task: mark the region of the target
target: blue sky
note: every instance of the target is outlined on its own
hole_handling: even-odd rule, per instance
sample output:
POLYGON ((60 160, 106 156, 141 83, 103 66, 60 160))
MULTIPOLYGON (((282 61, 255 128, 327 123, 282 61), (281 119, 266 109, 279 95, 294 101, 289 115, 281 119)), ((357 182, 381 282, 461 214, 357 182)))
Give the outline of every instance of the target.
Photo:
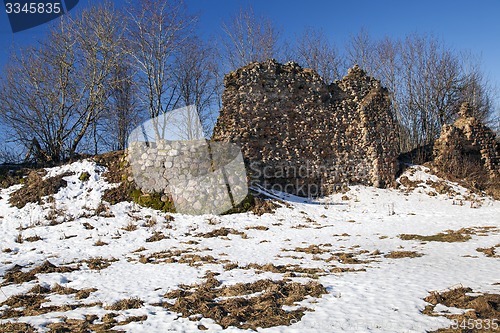
MULTIPOLYGON (((495 84, 500 87, 500 0, 463 1, 425 0, 414 1, 378 0, 331 1, 315 0, 302 1, 262 0, 185 0, 189 10, 193 13, 199 14, 199 32, 206 37, 220 33, 221 21, 237 13, 240 7, 245 7, 251 4, 257 14, 265 14, 281 29, 284 38, 292 38, 306 27, 321 28, 334 44, 342 48, 348 38, 364 27, 372 37, 379 38, 386 36, 401 37, 409 33, 432 33, 456 50, 467 49, 481 56, 484 71, 495 84)), ((37 27, 24 32, 13 34, 10 29, 6 14, 2 7, 0 18, 0 67, 6 64, 9 51, 18 47, 12 45, 28 45, 46 34, 47 26, 37 27)), ((79 9, 88 6, 89 0, 80 0, 79 9)), ((116 0, 116 4, 123 5, 124 0, 116 0)))

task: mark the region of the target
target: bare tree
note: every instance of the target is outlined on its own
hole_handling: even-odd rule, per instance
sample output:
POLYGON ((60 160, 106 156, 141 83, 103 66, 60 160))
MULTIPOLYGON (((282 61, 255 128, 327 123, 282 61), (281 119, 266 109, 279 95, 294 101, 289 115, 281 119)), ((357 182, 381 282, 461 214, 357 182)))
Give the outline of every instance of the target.
POLYGON ((144 0, 137 3, 130 2, 128 37, 128 48, 132 61, 132 66, 138 69, 136 77, 138 88, 142 97, 141 103, 148 112, 150 117, 157 117, 176 106, 179 98, 177 86, 173 77, 175 58, 180 46, 185 40, 195 18, 187 16, 183 1, 171 0, 144 0))
POLYGON ((334 46, 330 44, 323 32, 324 31, 308 28, 297 38, 296 46, 294 51, 296 60, 303 66, 313 69, 322 76, 326 83, 330 83, 342 77, 342 73, 344 69, 343 62, 339 54, 334 46))
POLYGON ((119 35, 118 16, 108 4, 87 9, 74 19, 63 17, 60 22, 50 33, 47 39, 35 48, 22 49, 19 56, 13 55, 6 68, 0 91, 0 116, 4 123, 8 125, 15 135, 15 140, 27 148, 36 148, 34 155, 39 159, 57 161, 74 155, 79 145, 91 126, 106 109, 109 81, 120 41, 119 35))
POLYGON ((181 46, 176 59, 176 65, 173 71, 174 79, 179 93, 180 103, 186 106, 194 106, 196 110, 204 129, 205 133, 209 133, 215 121, 215 109, 217 106, 217 80, 218 66, 215 57, 215 50, 211 48, 201 40, 193 36, 181 46))
POLYGON ((403 97, 400 105, 404 123, 410 128, 411 141, 415 146, 432 142, 439 134, 441 127, 445 124, 451 122, 457 111, 457 105, 459 97, 460 75, 460 66, 458 58, 441 42, 433 37, 426 36, 410 35, 401 43, 402 75, 401 93, 403 97))
POLYGON ((375 46, 367 30, 363 28, 355 35, 352 35, 346 46, 346 59, 348 66, 352 66, 356 64, 368 73, 373 75, 377 70, 378 64, 375 60, 375 46))
MULTIPOLYGON (((90 8, 82 12, 80 16, 71 21, 71 28, 76 41, 78 66, 81 74, 79 79, 85 92, 81 95, 80 106, 76 111, 82 126, 76 131, 76 135, 70 147, 70 157, 74 154, 79 143, 88 132, 89 128, 95 126, 100 118, 109 108, 109 99, 113 90, 114 74, 122 58, 125 26, 120 13, 116 11, 111 3, 104 3, 90 8)), ((97 153, 97 142, 95 142, 95 148, 97 153)))
POLYGON ((126 148, 129 133, 139 122, 141 118, 140 112, 137 106, 137 94, 136 87, 133 82, 133 72, 127 62, 123 61, 114 69, 111 96, 109 106, 109 111, 104 114, 99 130, 105 134, 105 139, 109 147, 114 150, 122 150, 126 148))
POLYGON ((221 40, 224 58, 230 71, 256 61, 261 62, 272 58, 276 58, 278 54, 278 45, 279 33, 271 20, 263 16, 256 16, 251 6, 245 9, 240 9, 239 13, 229 21, 223 23, 222 27, 224 34, 221 40))
POLYGON ((495 126, 494 106, 493 99, 496 93, 495 89, 490 82, 484 75, 481 69, 481 63, 478 57, 469 52, 462 52, 461 55, 462 64, 461 65, 462 79, 460 87, 460 103, 467 102, 471 105, 474 116, 480 120, 491 125, 495 126))

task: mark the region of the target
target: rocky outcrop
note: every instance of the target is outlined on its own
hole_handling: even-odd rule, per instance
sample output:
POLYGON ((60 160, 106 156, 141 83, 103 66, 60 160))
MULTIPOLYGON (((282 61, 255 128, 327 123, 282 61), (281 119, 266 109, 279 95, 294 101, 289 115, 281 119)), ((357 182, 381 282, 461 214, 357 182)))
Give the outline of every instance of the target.
POLYGON ((273 60, 262 63, 252 63, 225 76, 224 82, 223 107, 212 135, 212 140, 237 143, 241 146, 250 180, 264 186, 304 196, 328 194, 347 184, 363 184, 386 188, 394 183, 397 166, 398 149, 396 123, 390 109, 390 100, 388 91, 356 65, 344 78, 329 85, 325 84, 320 76, 312 70, 302 68, 296 63, 281 64, 273 60))

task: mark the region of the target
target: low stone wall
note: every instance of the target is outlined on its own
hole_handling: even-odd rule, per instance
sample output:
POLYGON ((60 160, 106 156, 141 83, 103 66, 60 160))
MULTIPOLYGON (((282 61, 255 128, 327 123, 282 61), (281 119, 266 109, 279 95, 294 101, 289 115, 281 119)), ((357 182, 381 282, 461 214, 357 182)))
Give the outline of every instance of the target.
POLYGON ((173 202, 177 211, 188 214, 215 213, 221 213, 230 209, 246 196, 247 192, 245 171, 239 147, 232 145, 217 143, 210 143, 205 140, 177 141, 159 140, 155 142, 134 142, 129 145, 127 157, 136 183, 144 193, 165 193, 163 200, 169 200, 173 202))

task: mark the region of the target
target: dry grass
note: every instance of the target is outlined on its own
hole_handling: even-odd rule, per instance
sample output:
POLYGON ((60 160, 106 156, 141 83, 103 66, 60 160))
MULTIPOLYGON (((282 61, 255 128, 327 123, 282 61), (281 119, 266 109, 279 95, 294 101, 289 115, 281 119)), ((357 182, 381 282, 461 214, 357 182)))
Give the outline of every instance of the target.
POLYGON ((37 332, 34 327, 28 324, 24 323, 2 323, 4 324, 0 324, 0 333, 35 333, 37 332))
POLYGON ((42 177, 47 173, 44 171, 36 170, 29 173, 29 174, 25 179, 25 185, 20 189, 11 194, 9 201, 10 204, 18 208, 23 208, 28 203, 35 203, 42 204, 42 197, 52 195, 57 193, 59 189, 66 186, 67 182, 61 178, 75 174, 70 172, 45 179, 42 177))
POLYGON ((312 278, 317 278, 321 275, 326 274, 324 270, 319 268, 308 268, 290 264, 286 265, 275 265, 270 263, 268 264, 262 265, 254 263, 251 263, 242 267, 237 268, 244 269, 254 269, 258 273, 264 272, 283 273, 290 277, 297 276, 299 274, 303 274, 307 277, 312 278))
POLYGON ((137 230, 137 225, 131 222, 130 222, 123 228, 122 228, 123 230, 131 232, 137 230))
POLYGON ((244 229, 249 230, 256 230, 265 231, 269 230, 269 228, 265 226, 248 226, 244 229))
POLYGON ((101 270, 106 268, 110 266, 112 262, 119 260, 114 258, 108 259, 100 257, 95 257, 93 258, 87 259, 80 262, 81 263, 86 263, 90 270, 101 270))
POLYGON ((109 244, 105 242, 100 239, 98 239, 94 244, 94 246, 105 246, 109 244))
POLYGON ((298 252, 302 252, 310 254, 321 254, 326 252, 330 252, 328 250, 322 249, 319 246, 315 245, 310 245, 310 246, 306 248, 302 248, 298 247, 293 250, 293 251, 298 252))
POLYGON ((309 296, 314 297, 319 297, 327 292, 322 285, 316 282, 309 282, 305 284, 297 283, 288 283, 284 281, 260 280, 253 283, 242 283, 231 286, 220 288, 220 284, 213 273, 207 275, 206 281, 201 285, 182 286, 182 288, 165 294, 165 298, 174 299, 174 303, 167 302, 162 304, 165 308, 182 314, 183 317, 192 317, 198 315, 212 319, 224 328, 232 326, 244 329, 250 329, 255 330, 260 327, 265 328, 283 325, 289 325, 293 322, 301 319, 307 309, 302 307, 292 310, 284 310, 282 306, 287 305, 291 306, 309 296))
POLYGON ((91 332, 100 333, 109 333, 126 332, 121 330, 117 330, 116 326, 126 325, 131 322, 145 321, 148 317, 146 315, 142 316, 134 316, 128 317, 124 320, 119 322, 114 318, 119 315, 114 313, 108 313, 101 318, 101 323, 96 324, 95 322, 100 318, 95 315, 86 315, 84 319, 75 319, 63 318, 62 322, 52 323, 46 326, 50 329, 49 333, 60 333, 64 332, 85 333, 91 332))
POLYGON ((69 288, 65 288, 57 285, 52 289, 44 287, 36 284, 33 288, 26 293, 22 294, 14 295, 6 299, 4 302, 0 303, 0 307, 4 308, 0 316, 0 319, 16 318, 41 315, 52 312, 63 312, 82 307, 86 307, 101 306, 101 303, 73 304, 66 304, 59 306, 44 306, 44 303, 49 302, 48 296, 52 293, 63 294, 71 294, 76 290, 69 288))
POLYGON ((500 244, 496 245, 489 248, 477 248, 476 251, 484 253, 487 257, 498 258, 500 258, 500 255, 497 255, 496 252, 496 247, 500 247, 500 244))
MULTIPOLYGON (((260 216, 266 213, 270 213, 270 214, 274 213, 277 208, 281 207, 279 204, 272 200, 268 199, 262 199, 258 197, 254 197, 254 205, 252 209, 252 212, 256 215, 260 216)), ((279 203, 281 203, 285 203, 281 202, 279 203)))
POLYGON ((444 233, 440 233, 433 235, 423 236, 425 235, 409 234, 402 234, 398 236, 403 240, 417 240, 429 242, 433 241, 444 242, 463 242, 467 241, 471 239, 471 231, 467 229, 463 228, 455 231, 453 230, 449 230, 444 233))
POLYGON ((391 251, 391 252, 385 255, 384 257, 387 258, 395 259, 404 258, 412 258, 419 257, 423 256, 423 254, 413 251, 391 251))
POLYGON ((122 310, 135 309, 141 308, 144 304, 144 302, 138 298, 127 298, 129 299, 124 299, 120 300, 109 306, 106 306, 105 309, 108 310, 118 311, 122 310))
POLYGON ((84 223, 83 224, 84 228, 87 230, 92 230, 96 228, 90 224, 91 223, 86 222, 84 223))
POLYGON ((160 232, 155 232, 152 236, 146 239, 146 242, 155 242, 163 240, 168 238, 167 236, 160 232))
POLYGON ((37 266, 30 270, 25 272, 22 271, 23 266, 16 265, 6 271, 5 275, 3 276, 4 280, 1 286, 12 284, 19 284, 31 281, 36 279, 36 274, 56 273, 54 272, 63 273, 70 272, 76 270, 75 268, 64 266, 57 267, 48 261, 45 262, 38 266, 37 266))
POLYGON ((210 232, 199 234, 195 236, 198 237, 210 238, 219 237, 225 237, 229 235, 230 234, 239 235, 243 238, 247 238, 247 235, 243 232, 231 228, 227 228, 223 227, 222 228, 216 229, 210 232))
MULTIPOLYGON (((493 320, 500 322, 500 294, 484 294, 480 296, 471 296, 466 294, 473 292, 470 288, 461 287, 444 292, 433 292, 423 300, 431 304, 425 307, 423 313, 430 316, 438 316, 433 310, 437 304, 463 309, 471 309, 463 314, 454 314, 444 315, 449 319, 454 320, 460 323, 464 322, 467 324, 468 320, 484 323, 486 319, 493 320)), ((487 330, 476 327, 472 329, 455 329, 451 328, 440 329, 433 332, 448 333, 473 333, 494 332, 494 330, 487 330)))
POLYGON ((39 236, 37 235, 33 235, 35 236, 32 236, 24 238, 24 241, 29 242, 34 242, 42 240, 43 239, 39 236))

